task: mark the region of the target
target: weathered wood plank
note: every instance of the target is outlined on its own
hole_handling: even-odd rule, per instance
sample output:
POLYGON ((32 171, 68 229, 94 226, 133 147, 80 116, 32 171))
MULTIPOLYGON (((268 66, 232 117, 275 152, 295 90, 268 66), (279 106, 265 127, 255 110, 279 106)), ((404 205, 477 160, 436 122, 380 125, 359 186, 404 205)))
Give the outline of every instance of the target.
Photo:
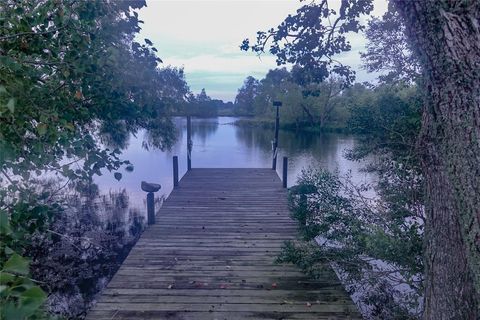
POLYGON ((318 280, 309 279, 293 265, 274 263, 284 242, 296 238, 296 224, 290 219, 286 192, 274 170, 266 169, 193 169, 184 176, 157 214, 157 224, 149 226, 100 297, 86 319, 229 319, 361 319, 358 311, 331 268, 326 265, 318 280))
POLYGON ((140 312, 134 311, 113 311, 111 310, 107 311, 103 310, 99 311, 94 310, 90 316, 95 319, 120 319, 125 320, 148 319, 171 319, 194 320, 243 320, 247 319, 252 320, 308 320, 312 319, 319 320, 335 320, 358 319, 350 316, 348 313, 340 314, 336 313, 328 314, 323 314, 307 312, 298 313, 298 312, 293 313, 281 312, 238 312, 234 311, 230 312, 222 312, 214 311, 202 312, 180 311, 144 311, 140 312))

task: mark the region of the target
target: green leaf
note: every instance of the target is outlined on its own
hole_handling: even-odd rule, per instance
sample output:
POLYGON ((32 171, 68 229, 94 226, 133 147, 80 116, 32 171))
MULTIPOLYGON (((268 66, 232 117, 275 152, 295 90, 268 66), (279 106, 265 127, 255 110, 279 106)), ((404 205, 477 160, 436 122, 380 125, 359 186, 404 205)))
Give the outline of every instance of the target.
POLYGON ((42 123, 37 126, 38 135, 39 134, 41 136, 45 135, 47 131, 47 125, 44 123, 42 123))
POLYGON ((7 106, 7 107, 11 113, 14 113, 15 107, 15 102, 14 98, 10 98, 6 106, 7 106))
POLYGON ((71 131, 74 131, 75 129, 74 125, 71 123, 66 123, 65 126, 65 128, 71 131))
POLYGON ((21 296, 22 298, 35 299, 39 300, 43 300, 46 298, 46 294, 45 293, 40 287, 36 286, 33 287, 23 292, 21 296))
POLYGON ((0 234, 6 235, 11 233, 11 229, 9 219, 7 213, 4 211, 0 211, 0 234))
POLYGON ((9 273, 5 272, 0 272, 0 284, 6 284, 10 282, 14 281, 15 277, 15 276, 9 273))
POLYGON ((23 319, 25 315, 18 309, 12 301, 7 301, 6 303, 2 305, 1 313, 2 319, 8 320, 12 320, 23 319))
POLYGON ((27 260, 16 253, 15 252, 5 264, 3 270, 12 272, 23 275, 27 275, 29 272, 29 264, 27 260))
POLYGON ((35 286, 23 292, 20 297, 20 305, 22 310, 28 315, 33 314, 38 308, 42 306, 47 297, 45 293, 42 289, 37 286, 35 286))
POLYGON ((120 181, 122 178, 122 174, 118 172, 116 172, 115 171, 114 176, 117 181, 120 181))

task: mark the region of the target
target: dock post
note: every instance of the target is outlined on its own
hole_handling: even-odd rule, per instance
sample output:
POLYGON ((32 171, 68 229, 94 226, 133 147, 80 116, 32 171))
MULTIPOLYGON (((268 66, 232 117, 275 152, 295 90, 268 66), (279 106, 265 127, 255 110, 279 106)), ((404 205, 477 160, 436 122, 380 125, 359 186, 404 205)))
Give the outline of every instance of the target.
POLYGON ((282 180, 283 184, 283 188, 287 188, 287 182, 288 164, 288 159, 287 157, 283 157, 283 178, 282 180))
POLYGON ((159 184, 153 183, 149 183, 145 181, 141 181, 141 189, 146 192, 147 192, 147 220, 149 225, 154 224, 155 224, 155 210, 154 193, 161 189, 161 185, 159 184))
POLYGON ((173 156, 173 184, 174 188, 178 187, 178 181, 179 183, 178 174, 178 156, 173 156))
POLYGON ((147 195, 147 211, 148 225, 156 224, 155 223, 155 218, 154 197, 154 193, 152 192, 148 192, 147 195))
POLYGON ((187 170, 190 171, 191 169, 191 156, 193 143, 191 139, 191 116, 187 116, 187 170))

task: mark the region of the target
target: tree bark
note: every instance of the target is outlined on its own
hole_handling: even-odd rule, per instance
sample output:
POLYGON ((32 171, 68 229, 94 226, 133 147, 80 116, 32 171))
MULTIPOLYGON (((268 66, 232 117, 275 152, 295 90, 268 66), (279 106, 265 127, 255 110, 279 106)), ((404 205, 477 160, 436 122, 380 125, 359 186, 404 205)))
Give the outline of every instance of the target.
POLYGON ((315 125, 315 119, 314 117, 308 108, 303 104, 301 104, 301 106, 304 111, 307 115, 311 125, 312 125, 313 128, 315 125))
POLYGON ((330 78, 326 84, 327 90, 326 99, 323 104, 320 110, 319 123, 320 121, 320 128, 324 128, 325 124, 329 119, 331 117, 336 105, 332 100, 342 92, 342 87, 337 79, 330 78))
POLYGON ((399 11, 406 23, 407 35, 422 62, 425 100, 419 146, 426 183, 425 265, 426 269, 425 306, 424 319, 479 319, 480 274, 480 69, 480 0, 394 0, 399 11))

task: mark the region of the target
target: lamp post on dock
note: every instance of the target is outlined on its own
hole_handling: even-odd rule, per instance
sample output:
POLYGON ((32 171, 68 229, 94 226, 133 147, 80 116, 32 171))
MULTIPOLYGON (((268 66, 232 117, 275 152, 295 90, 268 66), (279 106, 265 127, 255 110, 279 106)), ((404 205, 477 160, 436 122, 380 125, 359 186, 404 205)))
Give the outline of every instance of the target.
POLYGON ((191 136, 191 116, 187 116, 187 171, 190 171, 191 169, 191 162, 192 150, 193 144, 191 136))
POLYGON ((275 134, 274 139, 272 145, 273 158, 272 161, 272 170, 276 170, 277 159, 278 151, 278 144, 279 124, 279 107, 283 105, 281 101, 273 101, 273 106, 276 107, 275 129, 275 134))

